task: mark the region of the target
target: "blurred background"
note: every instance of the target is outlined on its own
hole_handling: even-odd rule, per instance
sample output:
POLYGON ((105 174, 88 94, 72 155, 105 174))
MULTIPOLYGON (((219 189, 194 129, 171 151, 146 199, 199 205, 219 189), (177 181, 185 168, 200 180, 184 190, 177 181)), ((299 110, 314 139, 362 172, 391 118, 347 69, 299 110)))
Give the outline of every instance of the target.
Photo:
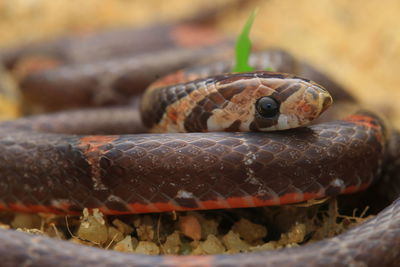
MULTIPOLYGON (((358 97, 369 109, 380 110, 391 115, 396 125, 400 127, 400 106, 397 101, 400 100, 400 76, 397 72, 400 68, 400 1, 396 0, 379 1, 375 0, 304 0, 300 1, 284 0, 241 1, 227 0, 105 0, 101 1, 91 0, 1 0, 0 5, 0 49, 13 47, 31 42, 57 38, 69 33, 83 33, 91 31, 129 26, 141 27, 149 24, 170 22, 190 18, 208 9, 219 10, 213 23, 222 36, 237 36, 251 11, 258 6, 259 10, 251 32, 251 37, 258 47, 277 47, 285 49, 300 59, 308 62, 337 81, 358 97)), ((19 91, 8 75, 1 75, 0 82, 3 91, 0 97, 0 117, 4 119, 20 116, 17 94, 11 90, 19 91)))

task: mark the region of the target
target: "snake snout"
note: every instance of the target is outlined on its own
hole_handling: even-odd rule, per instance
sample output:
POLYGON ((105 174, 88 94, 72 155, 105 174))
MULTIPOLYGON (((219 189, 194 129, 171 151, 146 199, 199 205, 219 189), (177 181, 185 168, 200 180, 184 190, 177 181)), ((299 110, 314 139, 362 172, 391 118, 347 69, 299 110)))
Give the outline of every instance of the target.
POLYGON ((332 97, 328 91, 322 87, 312 82, 312 86, 310 86, 304 91, 303 99, 307 104, 304 106, 308 108, 303 107, 302 111, 304 116, 309 117, 310 120, 316 119, 318 117, 332 105, 333 101, 332 97))
POLYGON ((325 90, 323 90, 320 94, 321 104, 322 102, 321 108, 321 112, 319 113, 323 113, 325 111, 332 105, 333 101, 332 96, 325 90))
POLYGON ((279 115, 282 117, 281 121, 287 121, 286 129, 291 128, 300 127, 308 124, 320 116, 332 103, 332 98, 329 92, 322 87, 315 83, 302 80, 294 84, 294 88, 298 89, 292 93, 286 100, 281 103, 280 110, 281 114, 279 115))

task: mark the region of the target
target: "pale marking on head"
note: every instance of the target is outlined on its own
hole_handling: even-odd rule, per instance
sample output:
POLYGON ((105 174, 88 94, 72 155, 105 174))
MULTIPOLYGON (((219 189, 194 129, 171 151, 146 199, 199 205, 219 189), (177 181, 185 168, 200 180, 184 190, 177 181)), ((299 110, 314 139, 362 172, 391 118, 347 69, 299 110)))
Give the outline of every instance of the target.
POLYGON ((305 125, 309 123, 320 115, 322 110, 324 97, 327 93, 322 91, 317 91, 318 95, 318 101, 313 99, 311 94, 308 90, 316 90, 317 86, 316 84, 309 83, 299 80, 298 82, 301 86, 301 88, 288 97, 281 105, 280 110, 280 116, 285 115, 287 116, 287 125, 284 127, 290 128, 297 127, 301 125, 305 125))
POLYGON ((283 114, 282 113, 279 117, 278 121, 278 125, 279 125, 281 129, 286 129, 290 128, 290 126, 289 121, 287 116, 283 114))
MULTIPOLYGON (((255 78, 245 80, 249 82, 253 81, 255 86, 249 86, 239 93, 233 96, 227 105, 222 109, 214 109, 211 116, 207 119, 207 126, 209 131, 217 131, 225 129, 229 127, 234 121, 238 120, 241 122, 240 127, 240 131, 249 131, 249 126, 254 119, 255 109, 255 103, 258 98, 271 95, 275 90, 264 85, 260 83, 260 78, 255 77, 255 78)), ((244 82, 240 80, 233 82, 226 85, 220 85, 219 88, 231 87, 239 83, 239 84, 244 82)))
POLYGON ((187 116, 191 113, 196 104, 207 97, 212 93, 217 92, 217 89, 214 83, 206 83, 206 81, 202 81, 196 90, 192 91, 188 96, 180 99, 176 102, 168 106, 159 123, 154 126, 150 131, 155 133, 164 132, 184 132, 185 130, 184 123, 187 116))

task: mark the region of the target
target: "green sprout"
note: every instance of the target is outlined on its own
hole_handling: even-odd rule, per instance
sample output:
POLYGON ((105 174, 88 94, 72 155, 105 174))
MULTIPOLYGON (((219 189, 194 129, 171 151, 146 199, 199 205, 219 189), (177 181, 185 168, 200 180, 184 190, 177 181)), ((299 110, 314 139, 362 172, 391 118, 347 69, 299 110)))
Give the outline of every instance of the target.
MULTIPOLYGON (((241 32, 237 39, 235 47, 235 64, 233 68, 232 67, 232 72, 247 72, 254 71, 254 68, 249 65, 248 63, 251 52, 252 43, 249 37, 249 34, 254 21, 256 15, 259 9, 255 9, 250 15, 241 32)), ((273 71, 272 67, 268 67, 264 70, 273 71)))

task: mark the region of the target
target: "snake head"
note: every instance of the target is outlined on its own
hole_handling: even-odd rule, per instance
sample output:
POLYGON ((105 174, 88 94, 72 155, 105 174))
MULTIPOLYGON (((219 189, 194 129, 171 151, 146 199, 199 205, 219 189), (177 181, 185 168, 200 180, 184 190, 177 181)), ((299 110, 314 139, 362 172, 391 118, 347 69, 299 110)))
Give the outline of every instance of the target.
POLYGON ((264 72, 243 73, 239 73, 224 79, 219 80, 216 84, 217 89, 226 99, 230 93, 229 102, 222 109, 214 109, 207 122, 209 131, 269 131, 290 129, 306 125, 321 115, 333 102, 330 94, 321 86, 309 80, 287 74, 262 71, 264 72))
POLYGON ((145 93, 142 103, 142 122, 153 132, 195 132, 218 131, 265 131, 282 130, 302 126, 307 124, 316 118, 331 105, 332 99, 329 93, 322 87, 308 80, 287 74, 263 71, 263 72, 240 73, 219 75, 173 85, 157 87, 153 86, 145 93))

